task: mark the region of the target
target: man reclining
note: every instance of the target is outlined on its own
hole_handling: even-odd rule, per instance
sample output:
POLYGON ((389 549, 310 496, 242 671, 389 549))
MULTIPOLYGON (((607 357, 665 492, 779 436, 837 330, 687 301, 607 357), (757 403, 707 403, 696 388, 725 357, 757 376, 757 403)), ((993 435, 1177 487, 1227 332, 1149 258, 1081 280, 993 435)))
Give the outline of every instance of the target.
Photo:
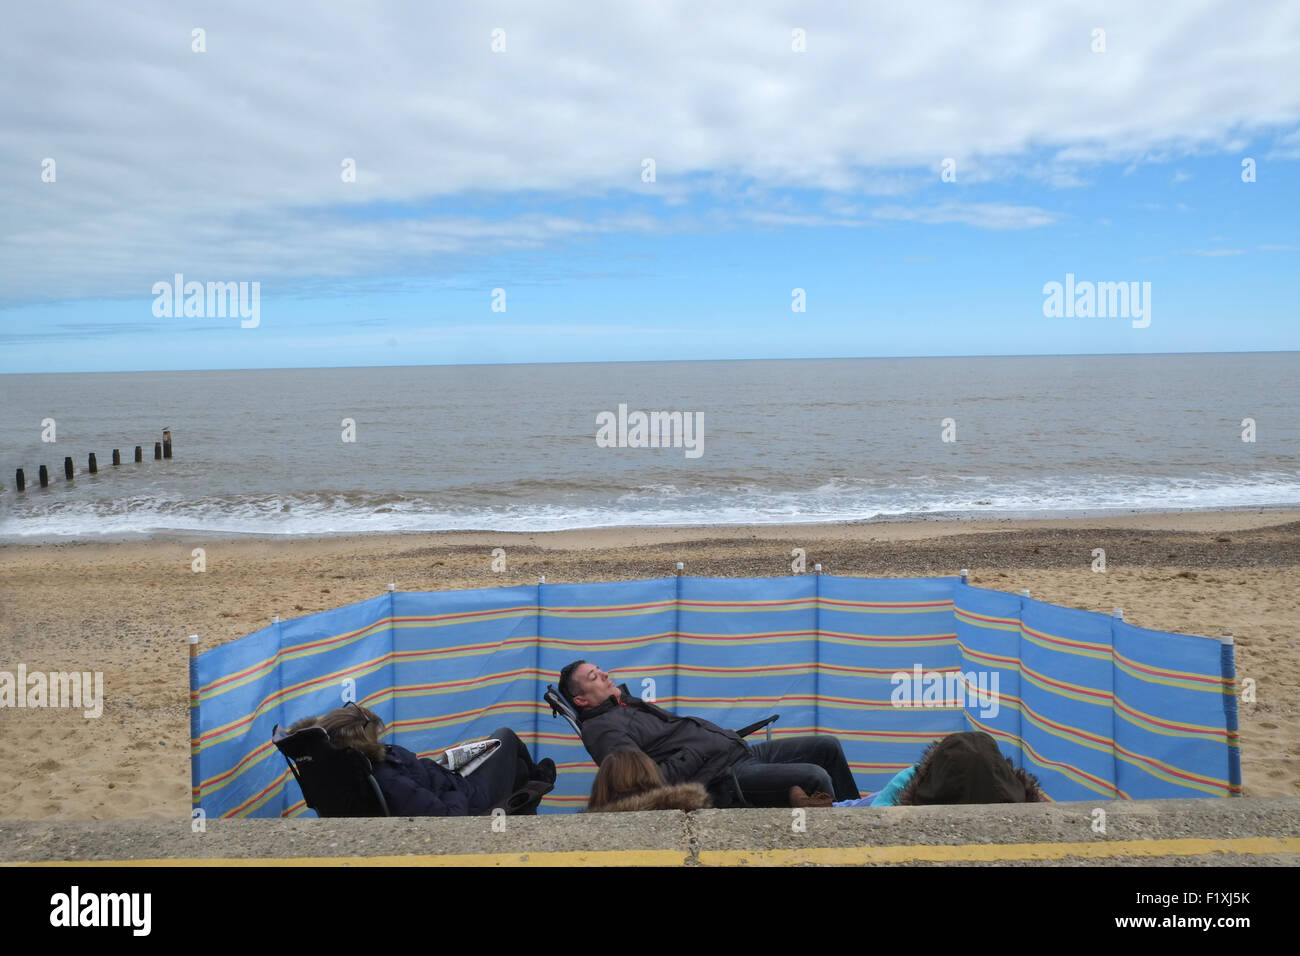
POLYGON ((745 801, 757 806, 789 806, 791 788, 798 786, 808 793, 819 791, 833 794, 836 800, 859 798, 859 792, 839 742, 833 736, 817 735, 749 745, 735 733, 700 718, 674 715, 619 689, 606 672, 582 659, 564 667, 557 686, 576 711, 584 745, 598 766, 615 748, 631 746, 643 751, 658 765, 666 784, 703 783, 716 806, 727 806, 736 800, 730 777, 733 773, 745 801))

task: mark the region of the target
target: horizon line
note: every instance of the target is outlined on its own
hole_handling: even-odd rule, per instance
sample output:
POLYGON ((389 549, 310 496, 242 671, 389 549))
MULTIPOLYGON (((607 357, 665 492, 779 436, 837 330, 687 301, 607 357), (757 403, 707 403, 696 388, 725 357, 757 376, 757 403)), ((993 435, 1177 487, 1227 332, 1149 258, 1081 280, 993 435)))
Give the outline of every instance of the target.
POLYGON ((69 371, 0 371, 0 375, 144 374, 180 372, 255 371, 299 371, 341 369, 398 368, 460 368, 635 364, 670 364, 717 362, 857 361, 866 360, 1004 358, 1125 357, 1200 355, 1292 354, 1300 352, 1300 348, 1280 349, 1150 352, 996 353, 944 355, 818 356, 802 356, 773 358, 625 359, 537 362, 423 363, 405 363, 362 365, 291 366, 209 368, 116 369, 69 371))

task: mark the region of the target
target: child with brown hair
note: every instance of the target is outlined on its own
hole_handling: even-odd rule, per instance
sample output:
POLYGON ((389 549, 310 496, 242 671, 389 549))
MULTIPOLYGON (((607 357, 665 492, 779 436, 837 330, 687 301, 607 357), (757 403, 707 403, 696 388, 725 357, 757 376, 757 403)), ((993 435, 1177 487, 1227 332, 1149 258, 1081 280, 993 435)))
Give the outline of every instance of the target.
POLYGON ((588 807, 588 812, 612 812, 646 810, 675 809, 689 811, 711 807, 707 791, 703 785, 696 783, 668 785, 655 762, 640 749, 629 747, 621 747, 609 753, 600 764, 591 792, 588 807))

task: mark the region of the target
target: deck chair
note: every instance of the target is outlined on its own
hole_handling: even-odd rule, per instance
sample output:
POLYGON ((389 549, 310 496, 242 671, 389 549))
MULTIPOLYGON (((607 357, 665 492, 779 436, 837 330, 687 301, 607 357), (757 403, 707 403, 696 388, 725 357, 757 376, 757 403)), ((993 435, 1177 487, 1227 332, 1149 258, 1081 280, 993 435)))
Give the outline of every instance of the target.
POLYGON ((360 752, 352 748, 341 749, 333 747, 325 730, 318 726, 307 727, 292 734, 284 734, 277 724, 273 731, 272 741, 283 756, 300 787, 307 805, 321 817, 361 817, 390 815, 384 796, 374 776, 370 761, 360 752))
MULTIPOLYGON (((548 685, 543 700, 551 707, 553 719, 559 716, 566 721, 577 736, 581 739, 581 731, 576 712, 571 702, 552 685, 548 685)), ((720 808, 741 807, 751 806, 744 796, 734 772, 729 772, 729 785, 725 785, 715 792, 715 805, 720 808)), ((766 741, 771 741, 771 725, 779 719, 780 714, 774 714, 734 731, 743 739, 761 729, 765 731, 766 741)), ((625 694, 632 696, 625 683, 618 688, 625 694)))

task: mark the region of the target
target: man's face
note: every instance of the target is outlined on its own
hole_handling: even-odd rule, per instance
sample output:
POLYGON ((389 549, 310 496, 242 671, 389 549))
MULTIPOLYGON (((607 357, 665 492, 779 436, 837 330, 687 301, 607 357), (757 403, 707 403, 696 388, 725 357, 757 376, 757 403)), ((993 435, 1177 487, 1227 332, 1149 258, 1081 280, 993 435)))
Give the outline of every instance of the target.
POLYGON ((573 702, 580 708, 584 709, 597 706, 612 696, 616 696, 619 692, 609 674, 590 662, 584 662, 573 672, 573 680, 577 688, 573 702))

